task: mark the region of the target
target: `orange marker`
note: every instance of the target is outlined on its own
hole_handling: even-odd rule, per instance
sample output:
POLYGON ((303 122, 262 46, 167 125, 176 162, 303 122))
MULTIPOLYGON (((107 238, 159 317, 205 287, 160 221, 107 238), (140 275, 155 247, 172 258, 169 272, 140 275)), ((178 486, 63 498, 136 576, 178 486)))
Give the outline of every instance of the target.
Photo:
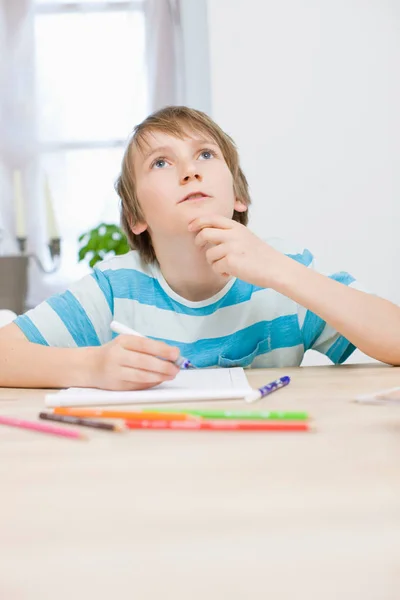
POLYGON ((79 408, 57 407, 53 410, 55 414, 89 418, 93 417, 102 418, 115 418, 129 420, 136 420, 161 421, 159 420, 168 421, 199 421, 198 417, 189 414, 181 413, 172 413, 133 411, 105 410, 99 409, 79 408))

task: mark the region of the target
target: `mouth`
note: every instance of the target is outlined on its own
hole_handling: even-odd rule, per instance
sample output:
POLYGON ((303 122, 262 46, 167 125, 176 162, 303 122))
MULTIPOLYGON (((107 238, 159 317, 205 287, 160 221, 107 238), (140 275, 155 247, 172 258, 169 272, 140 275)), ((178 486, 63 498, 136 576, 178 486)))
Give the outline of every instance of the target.
POLYGON ((189 194, 179 201, 178 204, 188 201, 196 201, 204 199, 209 197, 208 195, 202 192, 194 192, 189 194))

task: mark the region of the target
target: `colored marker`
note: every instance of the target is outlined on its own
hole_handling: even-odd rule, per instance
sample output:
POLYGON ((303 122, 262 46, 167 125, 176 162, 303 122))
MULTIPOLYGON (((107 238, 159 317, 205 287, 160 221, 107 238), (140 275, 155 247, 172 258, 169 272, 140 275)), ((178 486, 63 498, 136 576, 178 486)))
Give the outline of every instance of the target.
POLYGON ((209 430, 210 431, 259 431, 282 432, 292 432, 309 431, 311 428, 308 422, 284 422, 276 421, 260 422, 223 420, 219 419, 217 420, 202 420, 170 421, 164 420, 156 421, 152 420, 132 421, 127 421, 126 424, 129 429, 138 429, 159 430, 168 429, 172 430, 191 431, 209 430))
POLYGON ((93 420, 80 418, 75 416, 66 416, 54 414, 53 413, 41 412, 39 414, 39 418, 49 420, 93 428, 98 429, 110 431, 121 432, 127 429, 123 424, 106 423, 93 420))
POLYGON ((258 400, 287 385, 290 383, 290 376, 284 376, 262 387, 257 390, 255 390, 249 394, 244 398, 245 402, 250 403, 256 402, 258 400))
MULTIPOLYGON (((223 419, 246 420, 278 420, 301 421, 306 420, 310 417, 306 412, 287 412, 267 411, 255 412, 237 411, 223 410, 225 411, 215 410, 185 409, 184 414, 196 417, 212 419, 223 419)), ((154 409, 149 414, 153 416, 159 414, 166 414, 169 416, 177 416, 182 414, 174 409, 164 409, 159 413, 154 409)), ((143 418, 147 418, 147 411, 145 410, 141 412, 143 418)), ((165 417, 161 416, 158 418, 162 419, 165 417)))
MULTIPOLYGON (((134 335, 140 337, 146 337, 138 332, 114 320, 110 323, 110 329, 116 333, 121 334, 134 335)), ((181 356, 180 356, 174 361, 173 361, 175 365, 182 369, 195 368, 189 360, 181 356)))
POLYGON ((369 404, 400 404, 400 387, 396 387, 379 391, 373 393, 360 395, 355 398, 356 402, 364 403, 369 404))
POLYGON ((37 422, 24 420, 10 417, 0 416, 0 425, 4 425, 48 434, 75 439, 79 439, 81 440, 88 438, 80 432, 75 431, 37 422))
POLYGON ((154 411, 134 411, 108 410, 81 408, 56 407, 54 410, 54 414, 63 415, 68 415, 76 417, 114 418, 132 420, 141 420, 145 419, 150 420, 169 420, 173 421, 194 419, 195 417, 188 414, 180 413, 173 414, 162 411, 158 412, 154 411))

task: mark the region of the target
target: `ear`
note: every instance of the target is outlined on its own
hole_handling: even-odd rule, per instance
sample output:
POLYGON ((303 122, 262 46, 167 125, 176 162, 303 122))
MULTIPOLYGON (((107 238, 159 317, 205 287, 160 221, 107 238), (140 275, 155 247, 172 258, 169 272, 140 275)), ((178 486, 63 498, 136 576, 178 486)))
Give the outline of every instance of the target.
POLYGON ((147 230, 148 226, 146 223, 138 222, 133 226, 131 226, 131 228, 132 232, 136 235, 138 235, 142 233, 146 230, 147 230))
POLYGON ((247 211, 247 206, 241 200, 237 199, 236 198, 234 205, 234 210, 238 212, 243 212, 247 211))
POLYGON ((133 220, 131 214, 130 216, 129 214, 128 219, 129 226, 132 232, 136 235, 138 235, 144 232, 147 228, 147 224, 143 222, 139 222, 139 221, 134 224, 133 225, 133 220))

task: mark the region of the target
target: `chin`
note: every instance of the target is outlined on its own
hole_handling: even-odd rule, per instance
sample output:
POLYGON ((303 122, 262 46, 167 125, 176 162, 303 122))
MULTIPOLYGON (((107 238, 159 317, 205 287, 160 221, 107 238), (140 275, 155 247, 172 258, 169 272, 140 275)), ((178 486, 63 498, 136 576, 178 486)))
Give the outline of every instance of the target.
POLYGON ((201 215, 205 214, 209 215, 211 214, 223 216, 229 218, 233 217, 233 209, 230 207, 219 206, 214 203, 209 202, 205 201, 188 201, 185 205, 185 214, 190 216, 190 218, 193 218, 193 215, 201 215))

